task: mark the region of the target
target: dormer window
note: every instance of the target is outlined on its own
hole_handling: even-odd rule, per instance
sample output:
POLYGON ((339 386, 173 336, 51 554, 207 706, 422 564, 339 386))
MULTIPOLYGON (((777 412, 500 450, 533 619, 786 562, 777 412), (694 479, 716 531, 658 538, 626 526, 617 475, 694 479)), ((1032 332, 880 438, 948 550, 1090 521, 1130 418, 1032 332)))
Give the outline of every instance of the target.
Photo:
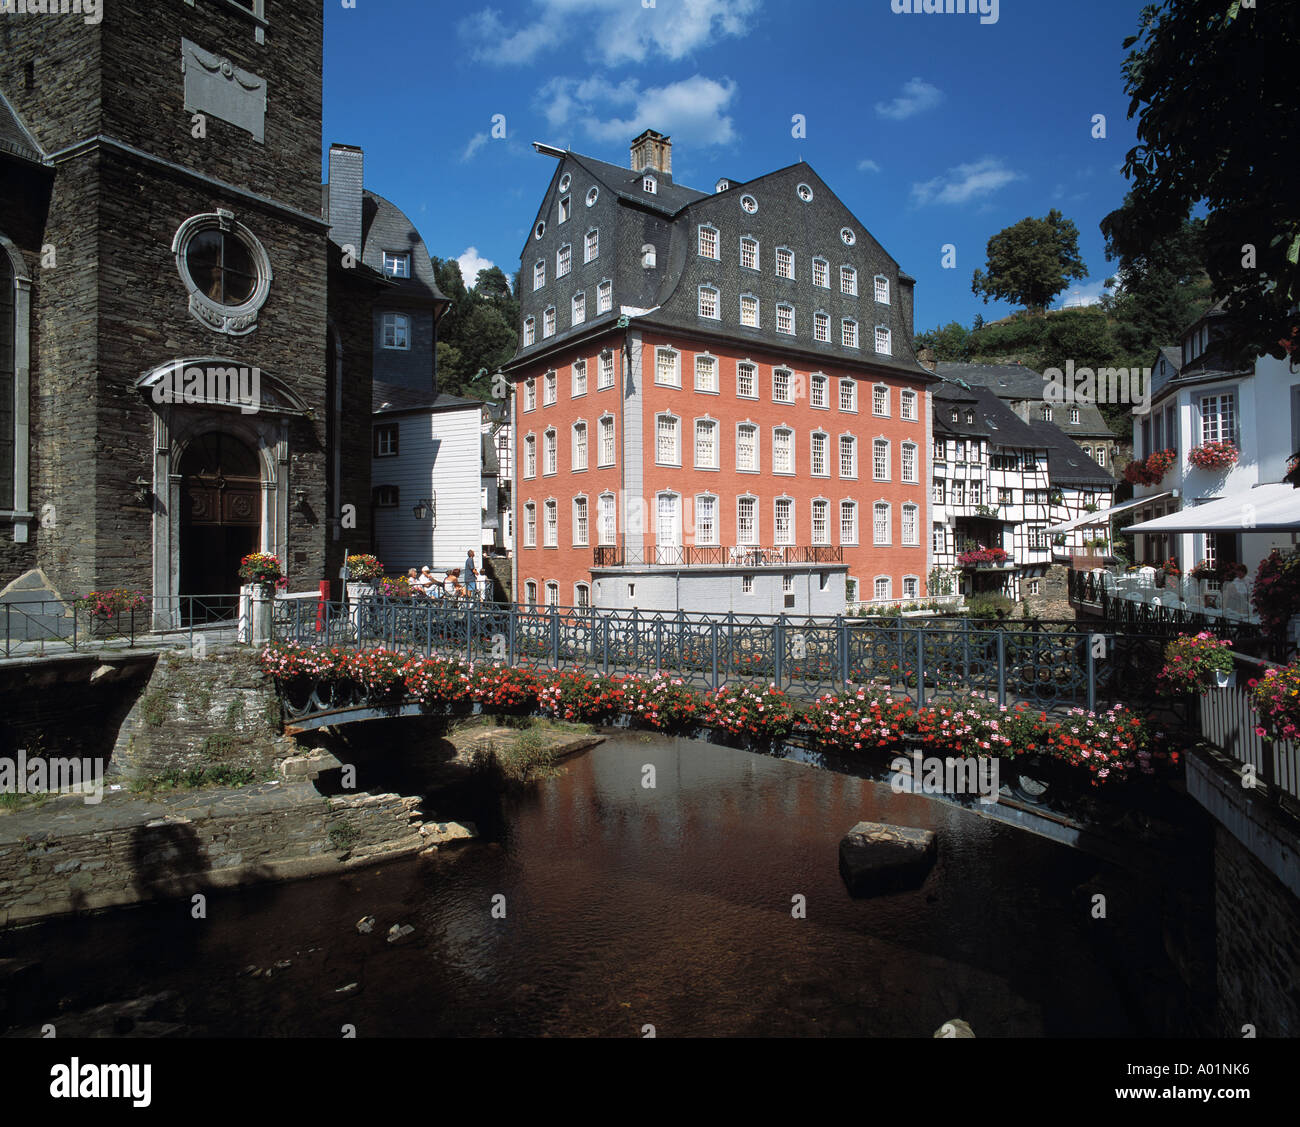
POLYGON ((1041 410, 1041 415, 1042 421, 1051 422, 1053 417, 1052 407, 1049 405, 1044 405, 1041 410))
POLYGON ((648 194, 657 194, 657 180, 652 176, 643 176, 642 188, 648 194))
POLYGON ((411 259, 409 253, 398 253, 383 251, 383 271, 386 276, 397 278, 409 278, 411 259))
POLYGON ((975 421, 975 414, 973 410, 968 410, 966 413, 965 420, 967 425, 974 425, 975 421))
POLYGON ((720 178, 715 185, 715 194, 724 192, 730 189, 732 183, 726 178, 720 178))

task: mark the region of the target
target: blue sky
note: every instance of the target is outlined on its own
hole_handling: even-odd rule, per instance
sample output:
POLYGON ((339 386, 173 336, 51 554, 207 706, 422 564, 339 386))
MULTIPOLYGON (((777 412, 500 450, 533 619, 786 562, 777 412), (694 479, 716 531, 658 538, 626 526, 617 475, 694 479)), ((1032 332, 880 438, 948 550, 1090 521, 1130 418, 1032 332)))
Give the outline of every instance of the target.
POLYGON ((459 258, 467 273, 493 263, 512 275, 555 161, 533 152, 534 139, 626 165, 630 139, 649 126, 672 136, 674 179, 707 192, 719 176, 749 179, 804 158, 917 282, 916 329, 1012 312, 971 294, 971 274, 984 266, 987 239, 1011 223, 1058 208, 1076 222, 1090 278, 1070 291, 1074 302, 1094 300, 1115 264, 1106 262, 1097 222, 1121 202, 1127 186, 1120 169, 1135 139, 1122 84, 1123 39, 1136 31, 1142 0, 999 0, 996 22, 983 23, 979 14, 896 13, 908 0, 652 0, 557 0, 357 0, 356 9, 326 1, 324 139, 365 148, 367 187, 392 200, 413 218, 434 255, 459 258), (941 268, 944 244, 957 247, 957 269, 941 268), (1093 138, 1095 114, 1106 116, 1106 139, 1093 138), (505 139, 491 137, 496 114, 505 115, 505 139), (806 137, 792 136, 796 113, 806 120, 806 137))

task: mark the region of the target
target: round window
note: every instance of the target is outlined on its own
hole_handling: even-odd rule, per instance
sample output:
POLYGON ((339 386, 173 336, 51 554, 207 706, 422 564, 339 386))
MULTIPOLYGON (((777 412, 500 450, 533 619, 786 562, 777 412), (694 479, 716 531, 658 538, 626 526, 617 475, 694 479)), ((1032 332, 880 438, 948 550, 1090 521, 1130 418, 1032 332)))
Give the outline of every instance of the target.
POLYGON ((589 191, 586 197, 586 206, 591 207, 597 202, 599 192, 597 187, 592 187, 589 191))
POLYGON ((741 204, 742 208, 746 213, 753 214, 757 212, 758 208, 758 204, 755 198, 751 195, 745 194, 741 199, 741 204))
POLYGON ((841 238, 845 245, 851 246, 855 244, 856 240, 856 235, 852 229, 846 227, 841 230, 841 238))
POLYGON ((571 176, 566 173, 561 179, 559 183, 559 191, 563 192, 568 190, 571 182, 571 176))
POLYGON ((538 222, 534 230, 534 238, 540 240, 544 235, 546 228, 546 224, 544 220, 538 222))
POLYGON ((797 192, 798 196, 803 202, 808 203, 812 201, 814 197, 813 191, 809 185, 805 183, 800 183, 797 188, 797 192))
POLYGON ((232 335, 243 335, 255 330, 258 314, 268 297, 272 276, 269 259, 262 245, 248 228, 236 222, 232 212, 221 210, 214 213, 195 216, 185 222, 177 231, 172 246, 180 275, 190 294, 190 313, 208 327, 232 335))

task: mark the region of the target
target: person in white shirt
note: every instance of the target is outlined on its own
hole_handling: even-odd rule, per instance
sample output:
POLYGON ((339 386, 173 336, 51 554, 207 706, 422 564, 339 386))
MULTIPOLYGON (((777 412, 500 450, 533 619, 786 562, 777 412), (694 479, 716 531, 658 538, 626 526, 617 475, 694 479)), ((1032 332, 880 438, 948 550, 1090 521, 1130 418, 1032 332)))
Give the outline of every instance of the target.
POLYGON ((416 583, 420 592, 427 596, 431 595, 434 582, 430 567, 426 565, 421 570, 416 583))

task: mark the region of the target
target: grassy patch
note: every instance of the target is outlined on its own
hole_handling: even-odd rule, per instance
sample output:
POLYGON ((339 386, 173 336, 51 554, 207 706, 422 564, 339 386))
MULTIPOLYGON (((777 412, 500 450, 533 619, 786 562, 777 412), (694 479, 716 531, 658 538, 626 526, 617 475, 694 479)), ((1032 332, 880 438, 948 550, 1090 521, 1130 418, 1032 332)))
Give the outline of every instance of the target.
POLYGON ((0 813, 13 813, 22 810, 39 808, 52 796, 47 793, 36 793, 32 794, 24 793, 9 792, 0 794, 0 813))
POLYGON ((207 760, 220 760, 228 758, 235 751, 235 741, 227 732, 210 733, 204 740, 200 748, 200 754, 207 760))
POLYGON ((167 696, 160 688, 153 688, 142 699, 140 705, 141 715, 147 725, 154 727, 159 727, 163 725, 167 717, 167 696))
POLYGON ((348 852, 359 838, 359 833, 355 826, 345 821, 336 821, 327 829, 327 837, 332 847, 339 852, 348 852))
POLYGON ((130 780, 127 787, 132 794, 147 795, 163 792, 200 789, 213 786, 230 787, 242 787, 274 778, 274 769, 269 769, 259 772, 253 769, 218 765, 213 766, 171 769, 162 773, 130 780))

